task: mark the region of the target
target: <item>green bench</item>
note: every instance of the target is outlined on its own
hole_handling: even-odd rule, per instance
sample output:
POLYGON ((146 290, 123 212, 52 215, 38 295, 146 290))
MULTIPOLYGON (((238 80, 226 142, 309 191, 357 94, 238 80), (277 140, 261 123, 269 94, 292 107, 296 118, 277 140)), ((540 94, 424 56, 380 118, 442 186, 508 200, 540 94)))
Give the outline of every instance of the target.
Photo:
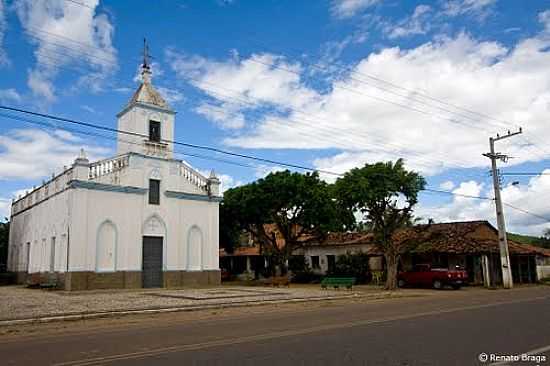
POLYGON ((324 289, 328 289, 326 288, 331 287, 338 288, 343 287, 347 288, 351 290, 356 281, 357 280, 353 277, 325 277, 321 282, 321 287, 324 289))

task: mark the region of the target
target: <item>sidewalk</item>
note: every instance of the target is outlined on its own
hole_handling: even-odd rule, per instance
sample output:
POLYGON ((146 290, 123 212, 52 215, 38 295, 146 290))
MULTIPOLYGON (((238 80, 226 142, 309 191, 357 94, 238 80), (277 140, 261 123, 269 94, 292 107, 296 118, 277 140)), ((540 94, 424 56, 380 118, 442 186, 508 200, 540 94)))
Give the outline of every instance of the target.
POLYGON ((159 289, 113 290, 75 292, 53 291, 30 289, 18 286, 0 287, 0 326, 26 323, 83 319, 133 314, 178 311, 191 311, 218 308, 296 302, 329 300, 359 297, 378 298, 393 296, 381 290, 322 290, 316 286, 302 286, 286 288, 276 288, 241 286, 226 286, 202 289, 159 289))

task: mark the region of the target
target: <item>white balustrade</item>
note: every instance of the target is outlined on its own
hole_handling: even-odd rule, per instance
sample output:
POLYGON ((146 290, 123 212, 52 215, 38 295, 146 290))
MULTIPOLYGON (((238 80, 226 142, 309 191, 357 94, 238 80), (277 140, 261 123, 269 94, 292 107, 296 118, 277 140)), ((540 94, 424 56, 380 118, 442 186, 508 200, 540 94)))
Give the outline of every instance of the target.
POLYGON ((129 165, 129 156, 127 155, 116 157, 116 158, 104 160, 97 162, 91 164, 89 168, 89 179, 95 179, 102 176, 121 170, 129 165))
POLYGON ((68 182, 72 179, 73 168, 69 168, 57 176, 53 176, 51 180, 43 183, 43 184, 13 201, 12 206, 12 214, 15 214, 27 208, 43 201, 63 190, 68 182))
POLYGON ((184 164, 181 164, 181 175, 185 178, 192 184, 196 186, 203 191, 207 192, 208 188, 208 179, 198 173, 188 166, 184 164))

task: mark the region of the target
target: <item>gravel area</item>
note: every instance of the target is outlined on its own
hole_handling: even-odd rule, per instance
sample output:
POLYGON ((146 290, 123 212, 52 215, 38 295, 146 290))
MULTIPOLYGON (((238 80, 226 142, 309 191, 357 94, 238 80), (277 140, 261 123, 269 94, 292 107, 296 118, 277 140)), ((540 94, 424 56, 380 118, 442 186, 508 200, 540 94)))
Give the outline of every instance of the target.
POLYGON ((358 294, 354 291, 338 290, 325 290, 299 287, 295 288, 228 287, 224 286, 215 288, 199 289, 177 289, 119 290, 75 292, 53 291, 33 289, 17 286, 0 287, 0 320, 28 319, 49 316, 131 310, 138 310, 180 307, 193 307, 253 302, 266 302, 299 299, 327 298, 358 294))

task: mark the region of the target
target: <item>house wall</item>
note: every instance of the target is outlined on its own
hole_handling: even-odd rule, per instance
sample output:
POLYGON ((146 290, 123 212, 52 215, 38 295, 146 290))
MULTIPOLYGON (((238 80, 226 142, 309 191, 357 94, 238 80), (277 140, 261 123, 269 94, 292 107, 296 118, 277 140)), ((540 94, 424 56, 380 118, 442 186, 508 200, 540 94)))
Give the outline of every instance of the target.
MULTIPOLYGON (((325 245, 321 246, 313 246, 302 248, 293 254, 304 255, 307 263, 312 269, 314 273, 321 274, 326 274, 328 270, 328 261, 327 256, 334 255, 337 262, 338 256, 353 253, 365 252, 369 249, 363 245, 353 245, 337 246, 339 245, 332 246, 325 245), (317 256, 319 257, 319 267, 314 269, 312 262, 312 257, 317 256)), ((374 256, 369 259, 370 269, 374 271, 383 269, 382 265, 383 261, 382 257, 378 256, 374 256)))
POLYGON ((550 278, 550 257, 547 257, 537 256, 536 260, 536 264, 537 280, 541 280, 545 278, 550 278))

